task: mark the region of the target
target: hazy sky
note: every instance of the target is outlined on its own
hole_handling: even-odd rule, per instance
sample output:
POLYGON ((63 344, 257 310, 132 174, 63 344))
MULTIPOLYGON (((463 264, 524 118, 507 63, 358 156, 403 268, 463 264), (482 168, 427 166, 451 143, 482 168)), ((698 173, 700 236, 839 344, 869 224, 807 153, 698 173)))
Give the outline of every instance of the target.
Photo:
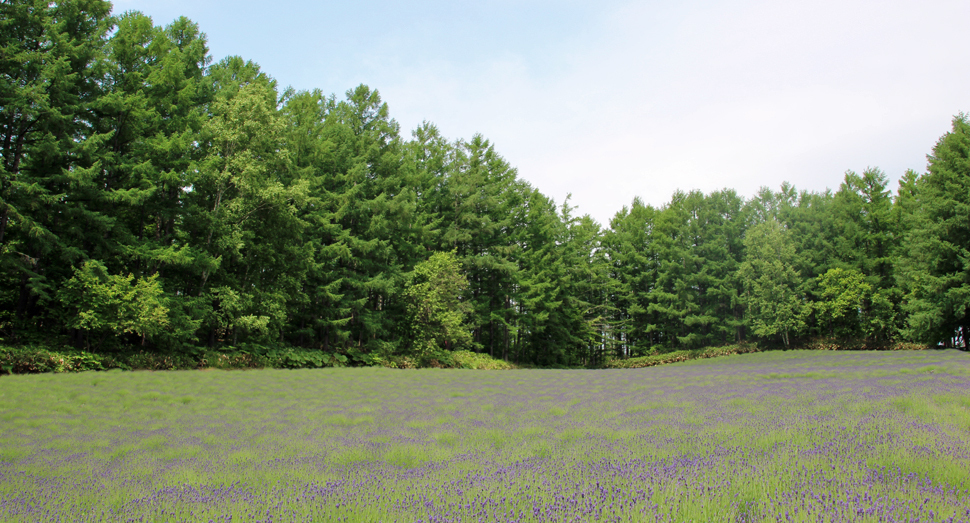
POLYGON ((776 187, 786 180, 805 190, 837 189, 847 169, 883 168, 894 185, 906 168, 925 171, 927 154, 958 112, 970 110, 970 49, 966 37, 970 1, 825 0, 797 2, 751 0, 678 2, 482 0, 476 2, 434 1, 327 1, 117 0, 114 11, 140 10, 162 25, 183 14, 201 25, 215 60, 233 54, 255 61, 282 85, 342 94, 362 82, 379 90, 406 136, 424 119, 435 124, 449 140, 483 134, 526 180, 560 203, 571 192, 572 203, 604 224, 636 195, 657 206, 667 202, 674 190, 733 188, 747 198, 761 186, 776 187))

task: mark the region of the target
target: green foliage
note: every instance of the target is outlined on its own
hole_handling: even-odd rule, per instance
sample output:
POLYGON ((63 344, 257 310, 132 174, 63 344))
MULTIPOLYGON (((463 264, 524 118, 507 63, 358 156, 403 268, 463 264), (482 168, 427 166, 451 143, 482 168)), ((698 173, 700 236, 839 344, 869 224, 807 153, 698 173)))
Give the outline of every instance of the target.
POLYGON ((348 360, 346 356, 339 354, 331 354, 318 351, 313 351, 290 349, 284 349, 267 352, 264 356, 267 366, 277 368, 287 368, 291 369, 306 368, 337 367, 346 366, 348 360))
POLYGON ((372 365, 406 368, 422 365, 455 366, 450 351, 466 347, 518 365, 597 367, 609 360, 758 340, 780 340, 786 347, 832 338, 843 344, 886 347, 902 342, 970 346, 970 278, 967 267, 970 125, 962 114, 933 150, 927 175, 907 171, 894 198, 883 171, 846 172, 838 191, 800 192, 788 182, 745 199, 729 189, 708 193, 679 191, 657 208, 636 199, 603 225, 531 187, 483 135, 449 141, 429 122, 404 135, 378 91, 362 84, 338 96, 316 91, 283 90, 259 65, 234 55, 213 64, 202 29, 184 17, 162 26, 138 11, 111 16, 109 2, 74 0, 50 3, 18 0, 0 3, 0 334, 6 342, 101 349, 130 355, 135 365, 150 368, 203 368, 208 353, 223 367, 372 365))
POLYGON ((616 295, 616 337, 626 340, 626 355, 636 355, 657 349, 672 350, 739 341, 743 334, 742 311, 736 274, 743 252, 742 240, 746 224, 743 200, 732 191, 724 190, 706 196, 698 192, 675 194, 667 206, 658 210, 635 199, 632 206, 617 215, 603 241, 613 268, 612 278, 624 289, 616 295))
POLYGON ((863 339, 859 338, 853 339, 817 338, 813 338, 798 344, 798 349, 811 350, 836 351, 851 350, 877 350, 900 351, 909 351, 928 350, 932 348, 925 344, 901 341, 897 341, 889 343, 863 339))
POLYGON ((88 153, 106 138, 92 131, 91 102, 99 96, 99 58, 114 20, 109 15, 111 4, 97 0, 73 0, 51 3, 17 0, 0 4, 0 276, 6 311, 15 313, 18 329, 37 328, 39 320, 74 261, 83 258, 83 250, 101 248, 105 243, 103 235, 108 221, 102 213, 103 195, 91 191, 93 175, 99 168, 98 158, 88 153))
POLYGON ((630 369, 677 363, 691 360, 712 358, 733 355, 760 352, 756 344, 749 344, 745 343, 720 347, 710 347, 701 349, 676 351, 652 354, 628 359, 614 359, 607 362, 606 368, 623 368, 630 369))
POLYGON ((906 238, 906 249, 899 281, 905 293, 904 308, 909 314, 906 332, 910 338, 927 343, 942 343, 951 347, 960 339, 965 349, 970 350, 970 240, 970 125, 967 115, 961 114, 953 119, 952 130, 940 138, 929 157, 929 172, 918 181, 910 191, 915 192, 914 215, 910 217, 912 228, 906 238))
POLYGON ((0 346, 0 370, 7 374, 12 374, 77 372, 95 370, 107 370, 113 368, 129 368, 124 362, 115 357, 80 351, 54 351, 43 348, 29 346, 20 348, 0 346))
POLYGON ((454 251, 433 253, 426 261, 417 264, 407 280, 407 284, 403 294, 407 304, 407 316, 410 328, 412 353, 421 358, 431 358, 437 355, 443 350, 457 349, 469 346, 472 340, 465 321, 471 308, 462 296, 468 287, 467 279, 461 272, 461 265, 454 251))
POLYGON ((109 275, 103 264, 92 260, 86 262, 76 270, 74 276, 66 282, 59 294, 60 301, 68 311, 75 311, 74 317, 67 322, 69 326, 91 332, 109 332, 118 335, 133 333, 146 338, 158 333, 168 325, 168 309, 165 304, 164 294, 157 276, 135 279, 133 275, 109 275))
MULTIPOLYGON (((864 337, 877 341, 887 342, 896 336, 898 303, 901 294, 895 287, 894 277, 896 269, 894 261, 898 253, 902 230, 898 222, 894 223, 893 212, 893 203, 888 190, 886 175, 879 170, 870 168, 859 175, 850 171, 846 173, 845 180, 834 198, 831 210, 838 233, 833 236, 834 257, 838 260, 835 268, 844 269, 862 277, 863 282, 857 279, 853 283, 862 293, 857 304, 856 328, 852 328, 850 318, 842 326, 842 336, 864 337)), ((832 324, 819 326, 832 330, 832 324)))
POLYGON ((449 355, 455 367, 463 369, 488 370, 509 370, 517 367, 503 360, 494 358, 486 354, 479 353, 466 350, 456 350, 449 355))
POLYGON ((839 268, 833 268, 817 278, 817 284, 819 299, 812 303, 811 307, 819 321, 826 326, 831 335, 841 337, 850 337, 858 332, 862 324, 862 308, 864 301, 870 299, 872 292, 872 287, 866 283, 862 274, 855 270, 847 270, 839 268))
POLYGON ((233 369, 252 369, 268 367, 269 365, 266 357, 258 353, 240 352, 223 352, 207 351, 203 355, 199 362, 197 367, 203 369, 207 368, 228 370, 233 369))
POLYGON ((137 351, 123 356, 124 365, 133 370, 150 370, 154 371, 169 370, 184 370, 200 368, 198 359, 194 355, 181 353, 163 353, 157 352, 137 351))
POLYGON ((749 229, 744 242, 746 251, 744 262, 740 266, 739 274, 744 288, 744 302, 747 307, 747 317, 753 333, 757 336, 767 338, 780 335, 785 346, 790 346, 790 336, 802 329, 807 308, 803 299, 797 292, 799 277, 793 266, 795 255, 795 249, 788 232, 780 223, 772 219, 749 229))
POLYGON ((192 353, 167 353, 143 351, 132 351, 103 354, 68 349, 52 350, 32 346, 18 347, 0 346, 0 374, 26 374, 50 372, 54 373, 108 370, 112 369, 133 370, 180 370, 213 368, 218 369, 242 369, 273 368, 290 369, 336 367, 348 366, 349 360, 346 355, 325 353, 318 351, 292 348, 274 349, 246 348, 229 352, 203 351, 192 353))

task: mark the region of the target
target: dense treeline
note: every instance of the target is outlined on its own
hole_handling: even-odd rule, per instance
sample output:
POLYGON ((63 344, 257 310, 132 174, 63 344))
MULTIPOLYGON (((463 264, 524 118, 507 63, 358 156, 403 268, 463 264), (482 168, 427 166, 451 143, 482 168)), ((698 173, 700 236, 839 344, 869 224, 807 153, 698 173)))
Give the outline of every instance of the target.
POLYGON ((428 360, 454 349, 470 349, 512 361, 539 364, 598 364, 603 359, 756 340, 786 345, 826 337, 874 346, 906 341, 965 346, 970 336, 970 123, 962 114, 932 151, 927 174, 905 173, 894 195, 879 169, 847 174, 837 192, 811 193, 784 184, 746 199, 733 191, 677 193, 659 209, 636 199, 604 227, 545 196, 522 180, 485 137, 449 141, 427 122, 405 137, 376 90, 360 85, 340 99, 317 91, 283 89, 257 65, 236 56, 212 63, 201 29, 184 17, 162 28, 137 11, 113 17, 110 4, 99 0, 46 1, 0 1, 0 311, 0 328, 7 343, 67 344, 100 352, 130 346, 166 353, 276 346, 299 347, 368 364, 403 356, 428 360))

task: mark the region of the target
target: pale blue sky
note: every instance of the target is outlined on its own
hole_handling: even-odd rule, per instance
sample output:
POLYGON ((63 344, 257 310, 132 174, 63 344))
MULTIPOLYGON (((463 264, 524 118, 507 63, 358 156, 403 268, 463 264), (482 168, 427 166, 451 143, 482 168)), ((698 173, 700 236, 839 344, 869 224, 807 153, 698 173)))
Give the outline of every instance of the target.
POLYGON ((162 25, 183 14, 201 25, 216 60, 233 53, 255 61, 282 85, 340 94, 362 82, 379 90, 406 134, 423 120, 434 122, 451 139, 483 134, 526 180, 560 202, 571 191, 575 205, 604 224, 636 195, 659 206, 676 190, 733 188, 747 198, 763 185, 775 187, 786 180, 805 190, 837 189, 845 171, 880 166, 894 182, 908 168, 925 170, 926 155, 957 112, 970 110, 970 49, 965 40, 970 1, 816 0, 807 3, 762 0, 655 2, 450 1, 280 2, 118 0, 114 11, 141 10, 162 25))

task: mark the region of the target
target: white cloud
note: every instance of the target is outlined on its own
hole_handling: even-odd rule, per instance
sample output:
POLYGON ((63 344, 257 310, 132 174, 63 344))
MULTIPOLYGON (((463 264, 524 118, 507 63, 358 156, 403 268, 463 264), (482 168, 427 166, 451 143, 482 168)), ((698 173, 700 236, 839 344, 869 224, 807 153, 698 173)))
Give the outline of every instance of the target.
POLYGON ((424 118, 437 123, 448 137, 467 137, 479 131, 492 140, 523 177, 559 201, 570 191, 575 205, 604 223, 636 194, 658 206, 667 201, 674 190, 734 188, 747 197, 763 185, 776 187, 785 179, 809 191, 839 186, 844 170, 880 166, 895 180, 906 168, 924 169, 926 155, 955 112, 970 109, 966 95, 970 72, 962 66, 970 54, 962 41, 962 22, 970 12, 970 5, 940 2, 827 2, 808 3, 746 2, 698 2, 673 10, 636 2, 615 10, 590 36, 565 47, 568 67, 553 75, 537 76, 530 67, 533 56, 504 56, 473 68, 447 63, 427 63, 416 69, 410 64, 383 76, 380 86, 399 120, 411 127, 424 118))
POLYGON ((489 138, 524 178, 558 201, 573 192, 573 203, 603 223, 635 196, 661 206, 675 190, 732 188, 749 197, 762 185, 774 187, 787 180, 804 189, 837 188, 845 170, 879 166, 894 180, 907 168, 925 169, 925 158, 956 112, 970 110, 970 48, 965 43, 965 22, 970 16, 968 1, 826 0, 795 2, 760 0, 598 3, 564 3, 541 0, 463 4, 431 0, 407 4, 374 0, 358 3, 312 2, 282 10, 261 2, 233 4, 212 0, 122 0, 117 9, 143 9, 162 24, 183 13, 201 24, 217 57, 235 53, 255 60, 284 86, 317 87, 340 94, 360 82, 378 88, 407 132, 425 119, 436 124, 448 138, 467 138, 478 132, 489 138))

